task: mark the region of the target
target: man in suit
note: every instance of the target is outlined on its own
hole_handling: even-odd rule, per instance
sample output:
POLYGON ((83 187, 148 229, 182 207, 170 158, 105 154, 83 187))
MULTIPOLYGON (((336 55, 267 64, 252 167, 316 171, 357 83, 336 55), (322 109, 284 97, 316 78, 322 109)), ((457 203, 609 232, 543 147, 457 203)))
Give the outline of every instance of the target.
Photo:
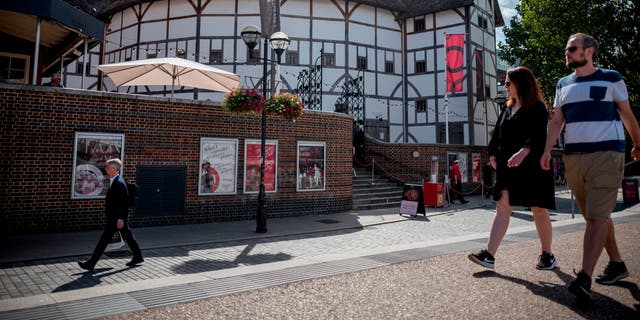
POLYGON ((120 175, 120 171, 122 167, 122 162, 118 159, 107 160, 105 169, 110 178, 110 186, 107 193, 105 203, 106 223, 100 239, 90 259, 84 262, 80 261, 78 263, 81 268, 91 272, 100 258, 115 232, 119 231, 124 241, 126 242, 133 254, 132 260, 125 265, 130 266, 134 266, 144 261, 141 251, 128 225, 128 218, 129 200, 127 186, 124 180, 120 175))

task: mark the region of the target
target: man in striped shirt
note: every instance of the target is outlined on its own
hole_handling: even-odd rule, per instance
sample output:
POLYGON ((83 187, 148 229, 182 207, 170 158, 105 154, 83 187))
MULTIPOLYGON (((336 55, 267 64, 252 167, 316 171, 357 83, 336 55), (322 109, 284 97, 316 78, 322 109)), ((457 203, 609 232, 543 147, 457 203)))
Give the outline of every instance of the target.
MULTIPOLYGON (((640 128, 631 110, 626 86, 620 74, 616 71, 595 67, 594 62, 598 54, 598 42, 590 35, 579 33, 570 36, 565 49, 566 66, 575 70, 573 73, 563 78, 558 82, 554 104, 554 114, 549 126, 545 150, 540 162, 543 169, 550 170, 551 149, 565 126, 565 142, 564 159, 568 181, 586 223, 583 245, 582 269, 568 287, 569 291, 577 296, 579 302, 589 302, 591 298, 591 280, 597 261, 604 247, 610 260, 604 272, 596 277, 596 282, 603 284, 612 284, 629 275, 616 244, 614 229, 610 216, 617 202, 617 194, 623 178, 625 139, 623 125, 628 131, 635 146, 640 143, 640 128)), ((631 151, 633 159, 640 158, 640 151, 635 147, 631 151)))

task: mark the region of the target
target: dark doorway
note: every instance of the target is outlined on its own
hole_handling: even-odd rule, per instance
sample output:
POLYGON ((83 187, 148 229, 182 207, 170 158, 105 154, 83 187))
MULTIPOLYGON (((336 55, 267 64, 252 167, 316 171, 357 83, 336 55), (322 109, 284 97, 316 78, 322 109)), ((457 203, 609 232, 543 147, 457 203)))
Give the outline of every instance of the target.
POLYGON ((135 212, 136 215, 147 216, 161 216, 180 215, 184 214, 186 185, 186 168, 182 166, 136 166, 136 180, 139 190, 139 196, 135 212))

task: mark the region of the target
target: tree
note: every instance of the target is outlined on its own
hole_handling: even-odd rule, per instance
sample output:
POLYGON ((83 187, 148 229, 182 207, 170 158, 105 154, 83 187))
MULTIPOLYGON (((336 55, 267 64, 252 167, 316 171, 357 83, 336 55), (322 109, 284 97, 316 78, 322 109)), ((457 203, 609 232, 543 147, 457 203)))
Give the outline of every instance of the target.
POLYGON ((595 37, 600 42, 600 54, 597 63, 601 66, 619 71, 627 84, 632 107, 637 117, 640 112, 638 104, 640 100, 640 39, 638 23, 640 19, 640 0, 590 0, 586 1, 564 0, 523 0, 516 7, 518 14, 504 30, 507 43, 498 43, 500 58, 512 65, 523 65, 529 67, 537 77, 548 102, 552 102, 555 94, 555 86, 558 80, 571 71, 565 66, 564 49, 570 35, 579 32, 587 33, 595 37))

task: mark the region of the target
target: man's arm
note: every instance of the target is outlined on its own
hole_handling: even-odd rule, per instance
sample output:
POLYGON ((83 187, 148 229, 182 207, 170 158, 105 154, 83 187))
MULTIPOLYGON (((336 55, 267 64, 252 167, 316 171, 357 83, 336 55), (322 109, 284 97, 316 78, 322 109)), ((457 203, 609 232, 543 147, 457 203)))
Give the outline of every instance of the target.
POLYGON ((633 142, 634 146, 631 151, 631 155, 634 160, 640 159, 640 150, 637 150, 636 146, 640 143, 640 128, 638 124, 637 120, 631 109, 630 105, 629 100, 625 100, 625 101, 617 103, 619 112, 621 119, 633 142))
POLYGON ((556 109, 554 113, 553 117, 549 124, 547 132, 547 137, 545 146, 540 162, 542 169, 546 170, 550 170, 551 150, 558 138, 565 124, 565 119, 562 110, 556 109))

